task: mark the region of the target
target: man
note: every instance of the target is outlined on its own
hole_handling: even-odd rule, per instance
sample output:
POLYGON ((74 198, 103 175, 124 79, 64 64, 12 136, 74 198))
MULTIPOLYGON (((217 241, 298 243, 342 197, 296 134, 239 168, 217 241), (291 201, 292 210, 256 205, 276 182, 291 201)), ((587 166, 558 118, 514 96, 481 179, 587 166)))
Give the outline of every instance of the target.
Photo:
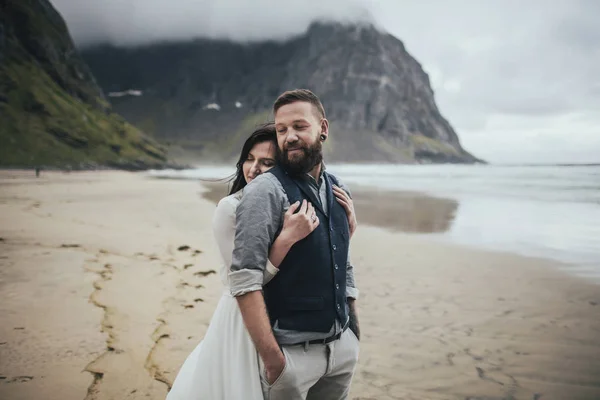
POLYGON ((358 293, 354 283, 353 267, 349 260, 349 222, 345 210, 334 198, 334 185, 344 188, 334 176, 324 171, 322 144, 329 136, 329 126, 323 106, 317 96, 307 90, 299 89, 283 93, 276 101, 273 108, 277 133, 279 165, 253 180, 244 190, 243 198, 237 209, 237 226, 230 277, 232 295, 236 296, 245 323, 259 353, 262 386, 266 399, 275 400, 309 399, 313 400, 346 399, 357 360, 359 331, 355 303, 358 293), (280 273, 263 288, 263 271, 267 263, 269 248, 283 225, 283 215, 290 204, 309 200, 315 208, 314 218, 319 218, 319 224, 313 232, 293 246, 279 267, 280 273))

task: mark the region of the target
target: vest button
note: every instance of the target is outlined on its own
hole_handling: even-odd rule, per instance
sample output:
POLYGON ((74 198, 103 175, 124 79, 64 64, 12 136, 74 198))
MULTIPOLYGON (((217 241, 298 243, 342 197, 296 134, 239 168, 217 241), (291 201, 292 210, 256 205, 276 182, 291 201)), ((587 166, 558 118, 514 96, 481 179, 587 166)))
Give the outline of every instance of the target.
POLYGON ((339 289, 339 284, 336 284, 336 289, 340 290, 339 289))
POLYGON ((336 250, 336 245, 333 245, 333 250, 336 250))
POLYGON ((338 302, 337 306, 338 311, 341 307, 339 303, 338 302))
POLYGON ((334 267, 337 271, 338 268, 338 265, 336 264, 335 263, 334 267))

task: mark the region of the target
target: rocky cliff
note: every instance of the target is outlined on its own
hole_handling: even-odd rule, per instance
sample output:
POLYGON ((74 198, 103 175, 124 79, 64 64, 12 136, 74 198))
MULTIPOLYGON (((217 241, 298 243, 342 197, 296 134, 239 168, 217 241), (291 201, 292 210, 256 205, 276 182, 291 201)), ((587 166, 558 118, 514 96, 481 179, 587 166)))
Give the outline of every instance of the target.
POLYGON ((237 43, 221 40, 198 39, 191 41, 153 44, 139 47, 121 48, 105 45, 83 49, 82 54, 116 110, 134 124, 159 139, 194 151, 197 157, 207 159, 229 159, 237 152, 242 141, 256 124, 271 118, 270 107, 279 93, 292 88, 309 88, 321 97, 331 123, 331 136, 325 147, 328 160, 350 162, 437 162, 470 163, 479 161, 461 147, 458 136, 437 108, 428 77, 419 64, 407 51, 400 40, 369 25, 347 25, 335 23, 313 23, 305 34, 283 42, 237 43))
POLYGON ((166 159, 166 150, 154 140, 146 136, 114 112, 96 83, 89 69, 75 48, 63 19, 47 0, 0 0, 0 167, 17 167, 40 166, 81 168, 99 166, 107 166, 133 169, 164 166, 166 159))

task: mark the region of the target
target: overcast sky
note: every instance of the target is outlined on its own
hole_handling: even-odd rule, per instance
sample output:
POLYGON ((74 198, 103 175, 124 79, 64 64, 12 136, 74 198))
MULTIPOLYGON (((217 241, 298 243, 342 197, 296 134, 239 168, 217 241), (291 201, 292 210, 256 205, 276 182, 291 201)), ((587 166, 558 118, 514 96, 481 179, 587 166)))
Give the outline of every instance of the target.
POLYGON ((116 44, 132 44, 165 39, 183 39, 195 36, 225 37, 240 40, 285 37, 303 32, 312 20, 322 18, 350 21, 367 18, 404 41, 409 52, 419 61, 430 76, 440 110, 455 128, 465 148, 480 157, 493 162, 600 162, 600 22, 600 1, 592 0, 330 0, 284 2, 279 0, 51 0, 64 17, 76 42, 80 45, 101 41, 109 41, 116 44))

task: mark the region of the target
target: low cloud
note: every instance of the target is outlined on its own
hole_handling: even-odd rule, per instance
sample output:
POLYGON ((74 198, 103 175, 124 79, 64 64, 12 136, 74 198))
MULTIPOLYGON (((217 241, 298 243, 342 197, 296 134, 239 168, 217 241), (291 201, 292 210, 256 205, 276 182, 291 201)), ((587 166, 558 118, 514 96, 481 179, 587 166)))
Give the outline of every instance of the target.
POLYGON ((567 162, 600 161, 600 80, 597 72, 600 68, 600 2, 592 0, 557 0, 550 2, 543 0, 520 1, 510 0, 499 2, 473 0, 431 1, 418 3, 407 0, 399 0, 394 3, 380 2, 375 14, 380 23, 405 42, 408 51, 418 59, 430 75, 440 110, 452 123, 467 148, 483 158, 498 162, 545 161, 553 160, 567 162))
POLYGON ((354 22, 371 20, 368 1, 352 0, 322 0, 314 2, 286 2, 279 0, 210 0, 104 0, 100 1, 82 0, 51 0, 67 21, 72 35, 77 44, 81 46, 103 42, 119 45, 133 45, 166 40, 183 40, 196 37, 225 38, 238 41, 249 41, 271 39, 285 39, 305 31, 313 20, 333 20, 341 22, 354 22))

